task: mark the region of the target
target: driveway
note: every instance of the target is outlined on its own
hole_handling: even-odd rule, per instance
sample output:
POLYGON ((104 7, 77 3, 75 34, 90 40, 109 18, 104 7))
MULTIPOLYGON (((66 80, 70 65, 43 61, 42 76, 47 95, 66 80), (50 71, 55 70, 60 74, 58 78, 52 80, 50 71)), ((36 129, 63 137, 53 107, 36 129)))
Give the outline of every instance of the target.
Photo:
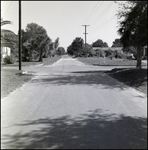
POLYGON ((106 148, 111 149, 125 149, 147 148, 147 95, 130 87, 125 85, 104 73, 103 71, 112 69, 115 67, 101 66, 94 66, 86 65, 73 58, 64 55, 61 59, 52 65, 45 65, 25 67, 22 69, 32 73, 33 77, 31 81, 26 83, 20 88, 11 93, 9 96, 1 100, 1 148, 22 149, 37 149, 41 148, 60 149, 102 149, 106 148))

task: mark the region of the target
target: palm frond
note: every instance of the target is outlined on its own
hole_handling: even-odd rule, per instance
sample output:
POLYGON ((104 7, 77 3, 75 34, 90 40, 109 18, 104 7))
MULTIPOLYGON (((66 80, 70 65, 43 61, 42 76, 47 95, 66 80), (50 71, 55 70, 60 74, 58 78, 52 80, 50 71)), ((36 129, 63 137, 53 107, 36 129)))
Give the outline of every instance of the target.
POLYGON ((5 37, 3 38, 16 39, 17 36, 13 31, 5 29, 1 29, 1 36, 5 37))
POLYGON ((9 21, 5 20, 7 21, 1 21, 1 26, 8 24, 13 24, 11 23, 13 22, 9 21))

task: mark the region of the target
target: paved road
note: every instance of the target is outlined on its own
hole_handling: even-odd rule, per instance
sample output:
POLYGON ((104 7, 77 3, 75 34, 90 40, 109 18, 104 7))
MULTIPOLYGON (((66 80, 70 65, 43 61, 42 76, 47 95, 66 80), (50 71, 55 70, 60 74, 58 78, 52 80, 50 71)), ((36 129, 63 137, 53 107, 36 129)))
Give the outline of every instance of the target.
POLYGON ((147 148, 147 95, 127 86, 105 74, 103 71, 112 69, 112 67, 95 66, 85 65, 75 59, 65 56, 53 65, 37 66, 31 66, 22 69, 33 72, 33 79, 12 93, 7 97, 1 100, 1 148, 26 149, 44 148, 59 149, 77 148, 82 149, 98 149, 111 148, 115 149, 126 148, 130 149, 141 148, 147 148))

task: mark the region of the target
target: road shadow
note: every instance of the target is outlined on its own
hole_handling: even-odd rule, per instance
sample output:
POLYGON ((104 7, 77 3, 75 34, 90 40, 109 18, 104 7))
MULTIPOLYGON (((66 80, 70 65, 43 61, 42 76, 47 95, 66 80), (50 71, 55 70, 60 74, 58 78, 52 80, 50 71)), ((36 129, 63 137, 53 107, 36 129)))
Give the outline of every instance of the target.
POLYGON ((77 72, 72 72, 67 75, 64 74, 51 76, 40 76, 40 78, 33 79, 31 82, 31 83, 35 83, 44 84, 49 85, 47 84, 52 84, 60 86, 61 85, 100 85, 104 87, 102 88, 109 89, 118 88, 122 89, 127 88, 127 86, 121 83, 115 79, 111 77, 102 71, 75 71, 77 72))
POLYGON ((105 73, 121 82, 122 82, 129 86, 133 87, 137 89, 139 88, 141 90, 145 93, 147 94, 147 69, 143 69, 142 67, 142 69, 132 68, 133 69, 127 68, 129 69, 125 68, 114 68, 116 69, 112 69, 111 71, 105 71, 105 73))
POLYGON ((130 69, 124 68, 116 68, 114 69, 110 70, 112 71, 108 71, 104 72, 106 73, 112 77, 113 77, 123 82, 123 81, 128 85, 137 87, 143 84, 144 81, 147 81, 147 69, 135 69, 137 68, 133 69, 135 68, 130 69))
POLYGON ((147 118, 134 118, 127 116, 122 115, 117 117, 116 118, 116 114, 103 114, 99 108, 98 110, 89 111, 89 113, 83 114, 78 118, 72 118, 69 116, 65 116, 54 119, 48 118, 42 118, 37 120, 33 120, 29 121, 29 120, 22 124, 18 124, 14 125, 28 128, 32 126, 35 127, 31 131, 23 134, 20 132, 14 135, 5 135, 6 143, 2 138, 2 147, 12 149, 38 149, 42 148, 47 149, 45 148, 56 149, 147 149, 147 118), (38 130, 35 129, 39 126, 38 130))

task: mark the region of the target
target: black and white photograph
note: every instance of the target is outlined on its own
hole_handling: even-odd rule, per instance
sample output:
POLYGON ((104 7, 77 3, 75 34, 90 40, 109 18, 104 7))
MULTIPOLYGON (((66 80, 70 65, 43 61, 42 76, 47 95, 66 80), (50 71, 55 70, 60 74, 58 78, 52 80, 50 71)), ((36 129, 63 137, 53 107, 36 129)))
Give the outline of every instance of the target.
POLYGON ((1 1, 1 103, 1 149, 147 149, 147 1, 48 1, 23 1, 1 1))

